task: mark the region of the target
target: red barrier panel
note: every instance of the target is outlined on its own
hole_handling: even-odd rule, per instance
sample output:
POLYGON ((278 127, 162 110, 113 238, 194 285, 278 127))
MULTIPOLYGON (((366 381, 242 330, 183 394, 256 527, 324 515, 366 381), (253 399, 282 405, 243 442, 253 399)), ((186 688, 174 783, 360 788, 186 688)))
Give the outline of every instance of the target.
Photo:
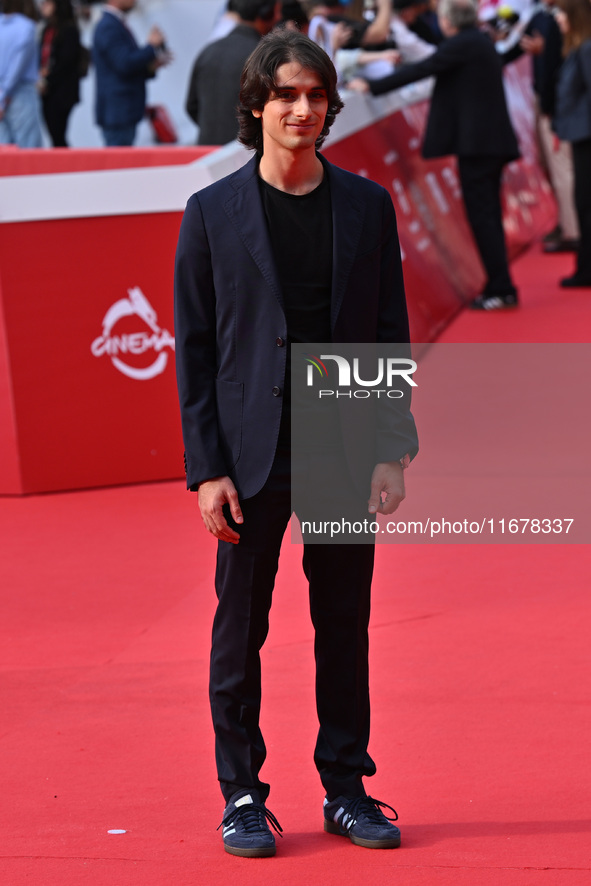
MULTIPOLYGON (((158 166, 149 173, 159 177, 163 167, 186 165, 214 149, 191 148, 166 150, 26 151, 10 150, 0 152, 0 170, 13 178, 0 180, 21 189, 14 202, 18 211, 24 206, 25 220, 5 220, 11 201, 0 202, 0 317, 0 493, 21 494, 178 477, 182 475, 182 444, 175 387, 172 288, 174 254, 182 211, 153 213, 136 211, 132 214, 81 218, 64 204, 77 199, 77 188, 91 182, 90 199, 104 179, 79 174, 89 170, 135 170, 158 166), (64 217, 39 221, 31 220, 44 212, 64 217), (51 189, 50 198, 36 197, 43 184, 51 189)), ((112 180, 113 200, 128 179, 112 180)))
POLYGON ((182 148, 139 148, 131 150, 124 148, 75 149, 57 148, 49 151, 39 150, 21 150, 13 146, 0 146, 0 176, 11 176, 49 174, 97 170, 163 166, 187 164, 216 150, 212 147, 197 146, 182 148))
POLYGON ((19 474, 9 479, 3 492, 47 491, 176 477, 182 475, 182 445, 175 389, 172 301, 173 258, 181 215, 171 213, 160 216, 137 216, 43 222, 6 226, 2 238, 1 262, 4 315, 9 344, 11 397, 17 433, 19 474), (29 249, 29 259, 23 262, 25 240, 29 249))
POLYGON ((0 286, 0 493, 19 493, 23 491, 20 475, 19 464, 16 421, 9 363, 7 335, 4 323, 1 299, 2 291, 0 286))

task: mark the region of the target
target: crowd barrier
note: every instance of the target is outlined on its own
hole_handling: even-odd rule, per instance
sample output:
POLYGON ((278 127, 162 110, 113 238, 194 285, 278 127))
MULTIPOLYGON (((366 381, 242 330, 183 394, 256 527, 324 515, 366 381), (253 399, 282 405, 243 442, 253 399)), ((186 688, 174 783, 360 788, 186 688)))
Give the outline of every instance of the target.
MULTIPOLYGON (((172 289, 174 253, 181 216, 189 194, 244 164, 248 155, 236 142, 221 149, 179 148, 28 151, 0 150, 0 494, 26 494, 174 478, 182 475, 182 445, 175 388, 172 289)), ((463 213, 454 159, 425 162, 420 156, 420 144, 428 107, 428 84, 420 84, 379 99, 351 95, 323 151, 330 161, 380 182, 392 193, 397 213, 413 341, 432 341, 482 283, 483 275, 463 213)), ((523 157, 507 168, 504 185, 505 225, 512 255, 555 223, 555 204, 537 158, 528 67, 520 62, 508 69, 505 82, 523 157)))

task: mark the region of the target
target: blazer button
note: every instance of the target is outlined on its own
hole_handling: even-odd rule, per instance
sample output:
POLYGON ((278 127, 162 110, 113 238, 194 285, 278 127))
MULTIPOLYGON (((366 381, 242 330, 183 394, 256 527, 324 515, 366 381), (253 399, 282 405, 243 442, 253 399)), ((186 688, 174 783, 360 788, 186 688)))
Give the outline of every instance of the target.
POLYGON ((283 338, 281 337, 277 337, 276 342, 277 347, 283 347, 285 343, 283 338))
POLYGON ((272 390, 272 392, 273 396, 278 397, 281 395, 281 388, 277 386, 274 386, 272 390))

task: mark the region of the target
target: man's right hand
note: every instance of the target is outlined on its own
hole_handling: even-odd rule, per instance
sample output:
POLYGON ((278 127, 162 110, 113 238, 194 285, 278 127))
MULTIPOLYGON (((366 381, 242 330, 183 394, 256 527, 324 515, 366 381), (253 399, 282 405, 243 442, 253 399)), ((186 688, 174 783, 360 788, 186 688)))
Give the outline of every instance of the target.
POLYGON ((223 513, 223 504, 228 504, 234 522, 241 524, 243 519, 237 491, 231 479, 227 476, 213 478, 200 483, 198 490, 198 501, 203 521, 207 530, 218 539, 235 544, 239 542, 240 535, 229 526, 223 513))
POLYGON ((153 26, 150 31, 148 36, 147 43, 153 47, 156 52, 156 56, 150 65, 150 70, 154 73, 161 67, 167 65, 173 60, 173 56, 166 48, 165 38, 163 33, 157 26, 153 26))
POLYGON ((156 26, 152 26, 148 35, 147 39, 147 43, 153 46, 154 48, 159 49, 165 44, 165 38, 163 32, 156 26))

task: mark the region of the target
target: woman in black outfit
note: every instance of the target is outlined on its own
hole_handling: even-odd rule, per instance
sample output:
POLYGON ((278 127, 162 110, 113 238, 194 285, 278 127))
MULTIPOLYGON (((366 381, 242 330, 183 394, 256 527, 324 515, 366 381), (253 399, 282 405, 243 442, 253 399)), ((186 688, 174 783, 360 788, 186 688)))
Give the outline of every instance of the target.
POLYGON ((562 140, 571 142, 573 154, 575 203, 580 229, 580 242, 575 273, 571 276, 561 280, 560 285, 564 287, 591 287, 591 5, 589 0, 558 0, 557 20, 564 39, 565 58, 560 72, 556 94, 556 113, 553 128, 562 140))
POLYGON ((79 100, 79 88, 81 57, 80 37, 73 10, 71 0, 42 0, 41 11, 46 23, 42 33, 40 51, 41 94, 44 119, 54 147, 67 147, 66 134, 68 120, 71 110, 79 100))

